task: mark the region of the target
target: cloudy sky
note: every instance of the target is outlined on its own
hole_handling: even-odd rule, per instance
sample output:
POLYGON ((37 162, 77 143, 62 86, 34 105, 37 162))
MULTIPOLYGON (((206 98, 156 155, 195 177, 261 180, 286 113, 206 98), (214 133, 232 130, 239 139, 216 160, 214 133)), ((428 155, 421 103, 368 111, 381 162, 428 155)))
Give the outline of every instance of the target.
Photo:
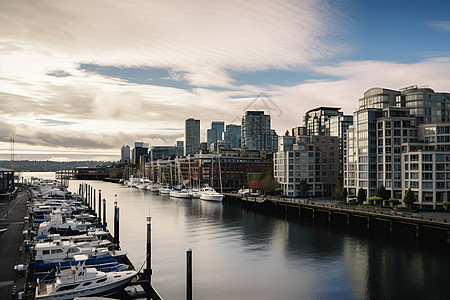
POLYGON ((10 139, 14 138, 15 159, 95 159, 116 160, 120 158, 120 146, 138 141, 147 142, 151 145, 172 145, 183 138, 184 120, 189 117, 200 118, 203 138, 212 120, 222 120, 228 123, 238 123, 245 110, 264 110, 272 115, 272 126, 280 134, 301 123, 304 112, 318 106, 341 107, 344 113, 351 114, 356 109, 358 99, 368 89, 375 86, 397 89, 411 85, 428 85, 436 91, 450 91, 450 1, 432 1, 284 0, 226 1, 204 0, 129 1, 0 0, 0 159, 10 159, 10 139))

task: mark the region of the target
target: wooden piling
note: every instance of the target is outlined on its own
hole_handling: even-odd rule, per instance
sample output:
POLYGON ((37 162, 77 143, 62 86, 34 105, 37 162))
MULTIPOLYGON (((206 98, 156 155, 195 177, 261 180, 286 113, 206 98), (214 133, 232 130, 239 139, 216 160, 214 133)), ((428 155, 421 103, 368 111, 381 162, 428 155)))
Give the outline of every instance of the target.
POLYGON ((187 256, 186 257, 187 268, 186 273, 187 271, 186 284, 186 299, 188 300, 192 300, 192 250, 193 249, 189 248, 186 253, 187 256))
POLYGON ((101 190, 99 190, 98 203, 98 223, 101 224, 102 224, 101 211, 101 190))
POLYGON ((152 270, 151 265, 151 217, 147 217, 147 243, 146 252, 147 256, 146 261, 146 268, 145 273, 148 277, 150 283, 151 281, 152 270))

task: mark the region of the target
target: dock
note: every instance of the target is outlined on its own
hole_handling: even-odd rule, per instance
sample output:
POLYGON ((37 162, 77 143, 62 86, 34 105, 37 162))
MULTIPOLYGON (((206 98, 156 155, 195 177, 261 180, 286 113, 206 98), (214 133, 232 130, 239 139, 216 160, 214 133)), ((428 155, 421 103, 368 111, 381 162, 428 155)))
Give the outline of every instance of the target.
POLYGON ((0 264, 1 268, 0 277, 0 299, 13 299, 20 291, 24 292, 26 285, 26 274, 21 268, 15 271, 15 266, 26 266, 26 256, 23 250, 23 241, 30 233, 25 230, 29 224, 26 218, 27 212, 27 202, 29 198, 28 194, 24 188, 19 188, 16 197, 11 199, 10 204, 6 203, 7 199, 1 200, 8 212, 1 216, 1 223, 5 230, 0 233, 0 264))
MULTIPOLYGON (((31 194, 26 186, 20 186, 17 191, 14 197, 8 197, 0 200, 0 264, 1 268, 0 277, 0 299, 34 299, 36 284, 33 278, 34 260, 33 255, 25 249, 24 240, 32 240, 36 233, 33 227, 33 221, 28 212, 28 205, 31 205, 31 194)), ((151 283, 151 266, 149 263, 146 269, 138 274, 132 281, 128 287, 118 294, 119 299, 132 299, 143 298, 155 300, 161 300, 162 298, 154 288, 151 283)), ((92 192, 92 188, 85 184, 83 191, 82 198, 90 207, 92 212, 95 212, 94 202, 95 198, 92 192)), ((117 249, 120 249, 119 242, 118 229, 116 237, 110 236, 117 249)), ((114 226, 119 226, 119 208, 115 207, 116 214, 114 220, 114 226)), ((130 260, 126 257, 124 263, 130 266, 130 270, 134 268, 130 260)), ((99 220, 101 218, 100 205, 97 207, 99 220)), ((149 251, 152 248, 147 245, 149 251)), ((150 238, 150 231, 147 236, 150 238)))
POLYGON ((312 199, 306 199, 288 198, 265 196, 241 196, 237 194, 230 193, 226 193, 224 201, 236 201, 240 202, 242 207, 251 210, 261 211, 260 212, 278 217, 282 217, 292 220, 296 220, 313 224, 322 224, 332 228, 337 227, 344 228, 349 232, 361 232, 371 235, 384 236, 394 240, 398 238, 415 241, 417 245, 433 245, 445 248, 450 249, 450 225, 444 212, 440 216, 435 216, 418 213, 412 213, 397 211, 392 208, 391 210, 380 208, 368 208, 330 203, 317 203, 312 199))

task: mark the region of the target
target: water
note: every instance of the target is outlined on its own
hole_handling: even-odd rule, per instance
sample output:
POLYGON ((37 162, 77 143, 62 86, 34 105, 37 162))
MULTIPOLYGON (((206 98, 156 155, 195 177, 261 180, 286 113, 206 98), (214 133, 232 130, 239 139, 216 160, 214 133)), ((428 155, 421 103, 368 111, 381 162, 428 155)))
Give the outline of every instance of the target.
MULTIPOLYGON (((152 283, 164 299, 185 299, 185 271, 186 249, 193 248, 193 299, 449 299, 449 292, 446 284, 450 274, 450 259, 444 254, 419 251, 409 246, 395 246, 386 241, 370 240, 341 233, 330 232, 325 228, 319 228, 275 218, 244 210, 238 205, 230 203, 214 203, 197 200, 179 200, 116 184, 96 181, 84 181, 95 188, 98 202, 98 190, 102 189, 102 198, 107 198, 107 220, 111 231, 113 227, 113 204, 116 194, 120 211, 120 237, 122 249, 128 251, 128 255, 137 269, 144 263, 146 242, 146 216, 152 216, 152 283)), ((70 181, 70 189, 77 192, 80 181, 70 181)))

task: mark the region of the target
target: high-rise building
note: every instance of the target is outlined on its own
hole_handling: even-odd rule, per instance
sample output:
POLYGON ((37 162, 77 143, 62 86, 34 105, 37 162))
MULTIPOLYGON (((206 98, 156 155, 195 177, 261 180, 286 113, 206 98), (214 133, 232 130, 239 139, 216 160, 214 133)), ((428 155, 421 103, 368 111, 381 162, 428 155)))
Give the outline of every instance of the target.
POLYGON ((225 126, 223 121, 212 121, 211 124, 211 128, 209 129, 207 129, 207 145, 209 148, 211 144, 218 141, 222 140, 222 135, 224 131, 224 126, 225 126))
POLYGON ((197 152, 200 148, 200 120, 197 120, 193 118, 189 118, 185 120, 184 148, 184 155, 192 154, 197 152))
POLYGON ((306 112, 304 116, 304 124, 307 131, 307 135, 331 135, 327 131, 327 127, 328 121, 331 117, 343 115, 343 112, 339 112, 340 108, 326 107, 317 107, 319 108, 312 109, 306 112))
POLYGON ((241 147, 245 149, 252 150, 265 150, 271 152, 277 150, 278 144, 278 137, 275 130, 271 129, 271 120, 270 115, 265 115, 263 111, 247 111, 242 118, 241 139, 241 147))
POLYGON ((274 155, 273 163, 274 165, 274 176, 280 186, 283 190, 283 194, 290 197, 307 196, 320 196, 331 195, 334 191, 338 182, 339 175, 338 164, 338 138, 331 136, 304 135, 290 136, 285 135, 278 138, 278 150, 274 155), (307 189, 303 192, 301 181, 305 181, 307 185, 307 189))
POLYGON ((223 134, 223 140, 230 143, 232 148, 240 148, 241 146, 241 126, 239 125, 232 124, 228 124, 224 133, 223 134))
POLYGON ((140 164, 142 163, 141 158, 148 155, 148 151, 149 147, 148 143, 140 142, 135 142, 135 146, 132 151, 132 164, 140 164))
POLYGON ((356 194, 360 188, 365 189, 368 197, 375 196, 376 187, 384 186, 389 193, 391 198, 402 199, 409 187, 416 195, 415 206, 422 208, 435 208, 439 203, 450 200, 450 194, 447 190, 450 186, 450 176, 445 172, 450 170, 443 161, 450 158, 447 153, 450 149, 450 139, 448 118, 450 109, 450 93, 435 93, 432 89, 412 86, 397 91, 379 88, 372 88, 365 92, 363 98, 359 99, 359 109, 353 113, 353 125, 349 127, 344 137, 344 187, 348 188, 348 194, 356 194))
POLYGON ((127 164, 131 163, 130 149, 129 145, 123 145, 121 149, 121 158, 120 163, 123 164, 127 164))
POLYGON ((207 129, 207 147, 209 148, 211 144, 217 141, 217 130, 214 128, 211 128, 207 129))
MULTIPOLYGON (((343 136, 346 131, 353 122, 353 116, 349 115, 344 115, 343 112, 340 112, 340 108, 326 107, 317 107, 319 108, 312 109, 305 113, 304 118, 304 129, 301 131, 306 135, 334 136, 338 137, 339 149, 339 171, 342 175, 343 163, 343 136)), ((302 127, 292 129, 293 135, 297 135, 298 130, 302 127)))

